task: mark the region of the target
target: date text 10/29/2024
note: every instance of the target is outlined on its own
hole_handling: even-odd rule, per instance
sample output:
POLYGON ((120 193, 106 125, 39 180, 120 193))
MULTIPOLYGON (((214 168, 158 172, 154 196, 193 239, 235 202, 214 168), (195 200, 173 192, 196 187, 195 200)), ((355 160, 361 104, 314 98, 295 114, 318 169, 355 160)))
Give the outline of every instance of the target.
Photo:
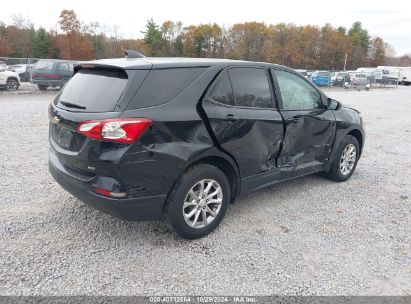
POLYGON ((232 296, 228 297, 224 296, 161 296, 157 297, 150 297, 149 300, 152 303, 255 303, 257 299, 253 297, 241 296, 232 296))

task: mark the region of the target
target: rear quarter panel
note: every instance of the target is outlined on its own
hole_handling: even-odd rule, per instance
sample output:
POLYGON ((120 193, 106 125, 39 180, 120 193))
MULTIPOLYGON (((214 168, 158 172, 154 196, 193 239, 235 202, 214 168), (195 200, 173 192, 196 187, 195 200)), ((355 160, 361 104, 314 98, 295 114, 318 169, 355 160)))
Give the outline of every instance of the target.
POLYGON ((221 68, 215 67, 209 67, 200 76, 176 97, 169 102, 161 105, 124 111, 120 117, 131 117, 148 118, 153 121, 153 125, 131 149, 122 157, 120 165, 122 174, 121 179, 130 184, 137 181, 142 185, 135 188, 135 192, 145 192, 145 195, 167 194, 175 181, 191 164, 205 157, 212 156, 218 156, 226 159, 235 165, 232 159, 216 148, 203 120, 197 109, 197 105, 210 83, 221 68))

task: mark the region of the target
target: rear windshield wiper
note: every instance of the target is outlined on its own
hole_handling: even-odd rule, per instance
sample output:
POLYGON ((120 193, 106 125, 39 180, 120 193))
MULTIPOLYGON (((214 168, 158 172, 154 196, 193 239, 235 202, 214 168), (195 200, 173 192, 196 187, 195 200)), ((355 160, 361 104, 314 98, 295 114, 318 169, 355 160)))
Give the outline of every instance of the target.
POLYGON ((68 102, 62 101, 59 102, 66 107, 81 109, 87 109, 85 108, 87 107, 83 106, 76 104, 68 102))

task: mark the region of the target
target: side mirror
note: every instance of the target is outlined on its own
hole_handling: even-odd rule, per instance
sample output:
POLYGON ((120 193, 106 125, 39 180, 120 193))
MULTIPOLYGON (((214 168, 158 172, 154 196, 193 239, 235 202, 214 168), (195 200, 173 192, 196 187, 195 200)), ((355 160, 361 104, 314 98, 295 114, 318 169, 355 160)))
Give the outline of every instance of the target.
POLYGON ((340 102, 339 102, 336 100, 329 98, 327 100, 327 108, 331 110, 337 110, 340 106, 340 102))

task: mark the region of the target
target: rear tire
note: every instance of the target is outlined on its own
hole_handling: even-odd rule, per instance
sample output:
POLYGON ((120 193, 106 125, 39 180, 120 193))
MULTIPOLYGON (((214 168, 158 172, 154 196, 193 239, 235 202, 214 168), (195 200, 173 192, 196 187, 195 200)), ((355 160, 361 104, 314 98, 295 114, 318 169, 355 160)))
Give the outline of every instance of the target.
POLYGON ((339 147, 330 169, 325 175, 330 179, 339 182, 345 181, 349 179, 355 170, 358 162, 359 156, 360 151, 359 144, 356 138, 348 134, 341 143, 339 147))
POLYGON ((49 86, 42 85, 38 85, 39 90, 44 91, 46 91, 48 87, 49 86))
POLYGON ((225 214, 230 200, 230 184, 225 174, 220 170, 212 165, 204 164, 199 164, 188 169, 177 181, 168 197, 166 213, 166 218, 169 223, 177 234, 186 239, 196 239, 207 235, 211 232, 218 226, 225 214))

